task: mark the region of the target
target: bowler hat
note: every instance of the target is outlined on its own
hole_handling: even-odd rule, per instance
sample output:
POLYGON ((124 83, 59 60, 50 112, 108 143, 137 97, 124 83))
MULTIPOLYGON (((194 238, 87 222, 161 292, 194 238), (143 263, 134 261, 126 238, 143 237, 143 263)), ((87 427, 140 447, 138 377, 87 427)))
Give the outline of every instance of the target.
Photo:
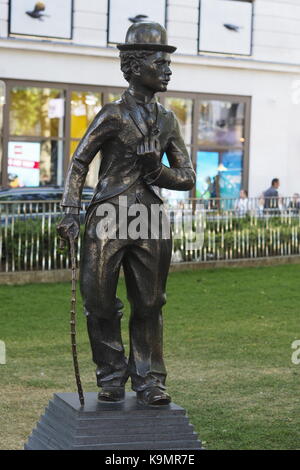
POLYGON ((122 51, 144 50, 169 52, 170 53, 174 52, 177 48, 173 46, 167 44, 167 32, 165 28, 158 23, 152 22, 138 22, 140 23, 135 23, 130 26, 127 32, 124 44, 117 44, 117 48, 122 51))

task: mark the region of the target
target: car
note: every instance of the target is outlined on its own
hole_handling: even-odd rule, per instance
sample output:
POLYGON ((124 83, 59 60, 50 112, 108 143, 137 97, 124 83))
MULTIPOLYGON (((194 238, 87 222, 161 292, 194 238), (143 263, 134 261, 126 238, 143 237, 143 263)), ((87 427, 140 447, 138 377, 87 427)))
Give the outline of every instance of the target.
MULTIPOLYGON (((57 186, 50 186, 48 187, 41 187, 11 188, 0 190, 0 202, 9 201, 23 202, 44 201, 61 201, 64 188, 57 186)), ((92 199, 93 193, 93 188, 84 188, 82 195, 82 202, 88 202, 92 199)))
MULTIPOLYGON (((44 215, 50 215, 61 214, 61 209, 60 204, 62 197, 64 188, 57 186, 49 186, 51 187, 19 188, 12 188, 0 190, 0 205, 1 221, 6 220, 9 224, 11 217, 16 216, 41 217, 44 215)), ((84 188, 82 194, 82 208, 85 209, 91 200, 94 192, 92 188, 84 188)), ((81 223, 84 219, 84 209, 80 213, 81 223)))

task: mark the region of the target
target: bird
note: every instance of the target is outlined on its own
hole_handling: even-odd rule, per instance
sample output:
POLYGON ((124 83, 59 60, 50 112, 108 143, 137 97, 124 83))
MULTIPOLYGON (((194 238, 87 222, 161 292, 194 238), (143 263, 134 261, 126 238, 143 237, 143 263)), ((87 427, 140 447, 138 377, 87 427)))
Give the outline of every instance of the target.
POLYGON ((149 17, 146 15, 140 14, 133 17, 128 18, 130 22, 134 23, 138 23, 143 21, 147 18, 149 17))
POLYGON ((224 27, 231 31, 238 32, 240 32, 240 30, 242 27, 236 25, 230 24, 223 24, 224 27))
POLYGON ((44 12, 46 8, 45 4, 42 2, 37 2, 35 5, 33 10, 31 11, 26 11, 26 14, 31 17, 35 19, 40 19, 38 20, 43 21, 43 17, 50 16, 43 13, 41 12, 44 12))

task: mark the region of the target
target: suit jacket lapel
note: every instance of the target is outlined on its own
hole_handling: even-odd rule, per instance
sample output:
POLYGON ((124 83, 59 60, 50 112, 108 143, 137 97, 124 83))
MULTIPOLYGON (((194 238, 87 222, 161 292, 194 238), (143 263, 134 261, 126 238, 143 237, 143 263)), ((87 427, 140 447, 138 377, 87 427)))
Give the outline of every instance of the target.
POLYGON ((147 125, 144 120, 141 113, 140 114, 139 106, 137 106, 135 101, 128 91, 123 94, 123 98, 127 105, 130 111, 129 114, 136 126, 144 137, 148 136, 148 129, 147 125))

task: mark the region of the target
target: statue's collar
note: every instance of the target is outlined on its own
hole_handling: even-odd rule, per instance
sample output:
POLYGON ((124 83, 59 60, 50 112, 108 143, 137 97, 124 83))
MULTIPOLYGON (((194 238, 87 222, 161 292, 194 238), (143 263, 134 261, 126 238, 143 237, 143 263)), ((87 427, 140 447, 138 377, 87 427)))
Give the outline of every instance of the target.
MULTIPOLYGON (((148 126, 143 117, 140 106, 138 106, 136 101, 132 95, 127 90, 123 93, 122 98, 123 102, 127 105, 130 115, 133 121, 143 136, 149 136, 149 131, 148 126)), ((157 117, 155 125, 151 131, 153 134, 157 135, 161 126, 160 121, 162 117, 166 112, 162 106, 154 99, 153 103, 156 103, 157 111, 157 117)))
POLYGON ((155 95, 153 97, 149 102, 147 102, 140 97, 137 97, 131 90, 127 89, 125 92, 127 99, 131 100, 132 98, 136 104, 145 106, 145 105, 158 103, 157 102, 155 95))

